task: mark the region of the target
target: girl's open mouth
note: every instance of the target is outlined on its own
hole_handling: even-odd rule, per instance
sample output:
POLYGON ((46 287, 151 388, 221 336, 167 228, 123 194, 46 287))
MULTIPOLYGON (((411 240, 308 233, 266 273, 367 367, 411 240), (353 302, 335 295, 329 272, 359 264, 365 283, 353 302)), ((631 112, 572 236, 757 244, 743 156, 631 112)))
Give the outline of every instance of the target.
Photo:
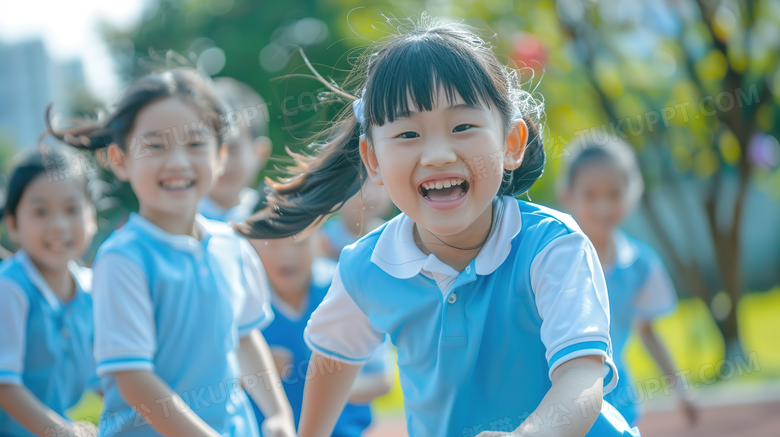
POLYGON ((459 177, 450 177, 424 181, 417 189, 426 202, 435 209, 451 209, 456 207, 464 201, 465 197, 469 190, 470 186, 468 181, 459 177))

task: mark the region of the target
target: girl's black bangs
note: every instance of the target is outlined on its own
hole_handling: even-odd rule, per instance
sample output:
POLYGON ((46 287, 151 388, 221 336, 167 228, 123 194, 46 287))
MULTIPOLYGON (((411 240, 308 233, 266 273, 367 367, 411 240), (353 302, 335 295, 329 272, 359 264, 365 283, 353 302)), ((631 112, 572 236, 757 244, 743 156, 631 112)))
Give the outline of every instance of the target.
POLYGON ((473 48, 465 47, 446 39, 430 37, 404 41, 394 47, 388 47, 372 67, 366 94, 366 119, 373 125, 381 126, 413 111, 431 111, 437 103, 437 93, 441 87, 444 91, 449 104, 454 105, 458 94, 468 105, 480 105, 488 107, 502 101, 501 95, 487 71, 487 67, 480 62, 473 48), (409 105, 409 96, 413 107, 409 105))

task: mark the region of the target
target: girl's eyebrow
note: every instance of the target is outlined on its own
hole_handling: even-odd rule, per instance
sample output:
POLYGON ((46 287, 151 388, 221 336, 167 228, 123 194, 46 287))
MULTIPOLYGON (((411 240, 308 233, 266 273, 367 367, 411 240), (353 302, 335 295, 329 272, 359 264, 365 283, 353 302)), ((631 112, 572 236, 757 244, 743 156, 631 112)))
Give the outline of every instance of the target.
MULTIPOLYGON (((33 203, 41 203, 41 204, 50 202, 49 201, 49 199, 40 196, 30 197, 30 202, 33 203)), ((60 200, 76 202, 79 200, 77 195, 73 195, 66 197, 58 200, 60 200)))
MULTIPOLYGON (((446 111, 453 111, 457 110, 466 111, 475 111, 484 112, 484 108, 480 105, 464 103, 458 103, 460 104, 451 105, 445 108, 446 111)), ((422 111, 415 111, 408 110, 395 113, 394 120, 405 118, 409 118, 422 111)))

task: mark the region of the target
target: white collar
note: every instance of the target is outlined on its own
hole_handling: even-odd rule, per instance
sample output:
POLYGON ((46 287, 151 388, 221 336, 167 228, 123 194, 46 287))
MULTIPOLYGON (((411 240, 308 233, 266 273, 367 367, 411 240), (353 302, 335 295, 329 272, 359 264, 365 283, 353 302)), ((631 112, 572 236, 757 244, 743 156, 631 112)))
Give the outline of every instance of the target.
MULTIPOLYGON (((20 249, 14 255, 14 259, 21 264, 28 278, 39 291, 53 310, 58 311, 64 303, 59 298, 53 291, 25 251, 20 249)), ((79 265, 73 260, 68 261, 68 268, 74 281, 75 287, 74 295, 71 299, 72 301, 78 293, 83 291, 79 279, 79 265)))
POLYGON ((208 218, 227 222, 234 221, 238 223, 253 214, 254 210, 260 199, 260 194, 255 190, 249 187, 244 187, 239 194, 239 204, 230 208, 226 209, 218 204, 208 196, 202 198, 198 204, 198 211, 208 218))
MULTIPOLYGON (((418 274, 423 270, 449 274, 453 269, 440 261, 432 254, 427 256, 421 252, 414 241, 413 234, 414 221, 404 214, 400 214, 389 222, 379 236, 370 261, 390 275, 400 279, 408 279, 418 274), (449 271, 444 266, 449 267, 449 271)), ((475 258, 475 273, 479 275, 488 275, 492 273, 504 262, 510 251, 513 238, 520 232, 522 224, 521 216, 517 200, 509 196, 503 196, 503 212, 495 230, 475 258)))
POLYGON ((612 237, 615 250, 615 260, 612 266, 619 268, 626 268, 630 266, 635 262, 639 255, 638 247, 634 243, 630 241, 626 234, 621 230, 618 229, 613 232, 612 237))
POLYGON ((211 222, 200 214, 196 214, 195 221, 198 224, 202 234, 202 238, 200 241, 190 235, 172 234, 163 230, 145 218, 136 213, 131 213, 126 225, 131 225, 135 226, 152 237, 179 250, 195 253, 200 253, 214 230, 213 222, 211 222))

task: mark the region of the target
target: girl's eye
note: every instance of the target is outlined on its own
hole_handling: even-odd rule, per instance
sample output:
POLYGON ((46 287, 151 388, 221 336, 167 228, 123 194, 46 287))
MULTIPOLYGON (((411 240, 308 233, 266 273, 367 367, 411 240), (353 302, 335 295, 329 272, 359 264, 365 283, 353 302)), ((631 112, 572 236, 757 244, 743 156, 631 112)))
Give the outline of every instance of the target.
POLYGON ((191 146, 194 147, 201 147, 207 145, 207 143, 192 143, 191 146))
POLYGON ((407 132, 405 132, 398 135, 394 138, 400 138, 405 139, 416 138, 420 136, 418 133, 411 131, 407 132))
POLYGON ((74 215, 78 213, 79 209, 78 207, 74 206, 69 206, 67 209, 67 213, 70 215, 74 215))
POLYGON ((453 130, 453 132, 463 132, 475 126, 468 124, 463 124, 456 126, 453 130))
POLYGON ((154 143, 147 146, 147 147, 152 149, 159 150, 164 148, 164 145, 162 144, 158 144, 154 143))
POLYGON ((36 208, 35 211, 35 215, 41 217, 45 216, 47 212, 45 208, 36 208))

